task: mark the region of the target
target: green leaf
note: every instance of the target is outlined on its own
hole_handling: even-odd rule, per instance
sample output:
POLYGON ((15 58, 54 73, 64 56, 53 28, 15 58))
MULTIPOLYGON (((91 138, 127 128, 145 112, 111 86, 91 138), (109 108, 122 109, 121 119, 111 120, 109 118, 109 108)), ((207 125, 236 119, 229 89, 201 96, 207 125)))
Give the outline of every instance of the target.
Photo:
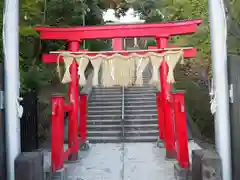
POLYGON ((30 26, 20 26, 20 36, 33 36, 37 37, 40 35, 35 31, 34 27, 30 26))

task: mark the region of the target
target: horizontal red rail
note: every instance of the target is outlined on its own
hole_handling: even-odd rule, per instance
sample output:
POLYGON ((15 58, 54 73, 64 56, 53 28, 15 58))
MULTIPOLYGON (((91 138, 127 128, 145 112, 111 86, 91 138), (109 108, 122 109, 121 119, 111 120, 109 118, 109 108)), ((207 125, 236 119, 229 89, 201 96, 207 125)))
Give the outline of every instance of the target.
POLYGON ((186 20, 188 21, 171 22, 167 23, 151 24, 133 24, 115 25, 95 26, 81 27, 63 28, 41 27, 37 27, 36 29, 40 34, 40 39, 51 40, 73 40, 96 39, 111 39, 116 38, 139 37, 155 37, 159 36, 164 37, 168 36, 181 35, 191 34, 197 31, 197 27, 201 22, 201 20, 186 20))

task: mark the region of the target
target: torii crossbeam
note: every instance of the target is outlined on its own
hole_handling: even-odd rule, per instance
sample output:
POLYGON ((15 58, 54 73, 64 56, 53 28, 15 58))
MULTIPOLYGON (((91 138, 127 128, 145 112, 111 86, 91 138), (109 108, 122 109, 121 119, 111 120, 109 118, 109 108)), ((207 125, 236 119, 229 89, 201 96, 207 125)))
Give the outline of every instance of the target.
POLYGON ((168 23, 154 24, 135 24, 113 25, 98 26, 84 27, 60 28, 44 27, 37 27, 36 29, 40 34, 40 38, 44 40, 57 40, 76 41, 90 39, 111 39, 115 38, 148 37, 167 37, 179 35, 186 35, 191 34, 197 31, 197 27, 201 22, 201 20, 187 20, 189 21, 172 22, 168 23))

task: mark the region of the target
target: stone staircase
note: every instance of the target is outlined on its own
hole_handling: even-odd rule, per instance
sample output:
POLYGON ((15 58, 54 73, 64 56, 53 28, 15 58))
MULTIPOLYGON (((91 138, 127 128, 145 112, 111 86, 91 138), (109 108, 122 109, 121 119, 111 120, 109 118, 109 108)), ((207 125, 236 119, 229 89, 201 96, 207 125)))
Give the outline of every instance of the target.
POLYGON ((121 114, 122 106, 122 87, 103 88, 105 87, 96 87, 93 88, 90 100, 88 104, 88 115, 87 126, 88 134, 87 132, 88 139, 90 143, 114 143, 121 142, 122 136, 121 114))
POLYGON ((132 142, 156 142, 158 135, 157 113, 156 102, 156 88, 147 84, 150 75, 145 72, 143 75, 144 86, 138 87, 133 86, 133 87, 124 88, 124 120, 121 119, 122 111, 122 87, 110 87, 112 88, 97 87, 93 88, 91 97, 88 104, 88 120, 87 124, 88 134, 87 132, 89 143, 111 143, 132 142))
POLYGON ((145 85, 146 86, 140 87, 133 87, 125 88, 125 114, 124 118, 125 136, 125 142, 155 142, 157 141, 158 133, 157 114, 156 101, 156 91, 155 87, 153 87, 145 85))

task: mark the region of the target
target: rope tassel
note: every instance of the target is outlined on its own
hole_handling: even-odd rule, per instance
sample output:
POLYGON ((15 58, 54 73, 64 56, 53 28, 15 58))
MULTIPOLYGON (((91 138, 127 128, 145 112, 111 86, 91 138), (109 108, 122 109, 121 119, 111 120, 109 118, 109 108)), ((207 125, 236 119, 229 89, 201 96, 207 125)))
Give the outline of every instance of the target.
POLYGON ((101 57, 97 57, 90 59, 91 65, 92 63, 94 74, 93 72, 93 76, 92 85, 94 86, 98 86, 99 84, 99 80, 98 82, 99 76, 99 72, 102 62, 103 58, 101 57))
POLYGON ((167 82, 170 83, 175 83, 174 72, 174 70, 178 62, 183 59, 183 52, 181 51, 177 52, 168 52, 165 56, 166 63, 168 64, 168 71, 167 82))
POLYGON ((129 71, 129 85, 128 83, 129 86, 133 85, 136 80, 136 64, 135 60, 136 62, 136 57, 132 57, 128 59, 129 71))
POLYGON ((81 57, 76 57, 76 60, 78 64, 78 74, 80 78, 79 79, 79 84, 81 85, 85 85, 86 83, 85 71, 87 66, 89 62, 89 59, 81 57))
POLYGON ((69 56, 63 56, 65 67, 65 71, 64 75, 62 79, 62 83, 65 84, 71 82, 70 69, 70 67, 74 59, 73 57, 69 56))
POLYGON ((136 74, 136 78, 135 85, 137 85, 142 86, 143 84, 143 74, 142 74, 147 65, 149 61, 149 58, 147 57, 143 58, 140 58, 136 60, 136 67, 137 65, 136 74))
POLYGON ((150 58, 153 68, 152 78, 150 79, 149 83, 154 85, 159 86, 160 84, 160 76, 159 69, 161 64, 163 60, 163 56, 158 56, 154 54, 150 56, 150 58))

